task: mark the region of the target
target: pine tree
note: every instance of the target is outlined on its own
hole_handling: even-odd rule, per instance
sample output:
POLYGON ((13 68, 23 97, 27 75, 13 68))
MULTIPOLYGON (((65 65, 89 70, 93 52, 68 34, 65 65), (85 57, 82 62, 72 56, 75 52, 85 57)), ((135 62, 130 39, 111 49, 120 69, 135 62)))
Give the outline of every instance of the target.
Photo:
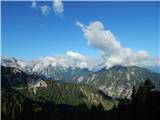
POLYGON ((132 89, 131 102, 134 103, 135 103, 136 99, 136 90, 134 85, 132 89))

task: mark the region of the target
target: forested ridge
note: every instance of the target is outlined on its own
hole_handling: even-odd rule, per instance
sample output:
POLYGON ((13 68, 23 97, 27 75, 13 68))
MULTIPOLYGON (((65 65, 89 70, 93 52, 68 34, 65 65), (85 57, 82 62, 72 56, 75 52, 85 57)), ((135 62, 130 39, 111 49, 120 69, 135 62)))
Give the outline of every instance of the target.
POLYGON ((89 109, 88 107, 85 103, 81 103, 77 105, 57 104, 54 103, 49 101, 42 102, 34 100, 13 89, 5 88, 2 87, 2 120, 54 120, 83 120, 81 119, 94 120, 104 119, 113 120, 133 120, 137 119, 142 120, 152 120, 159 119, 160 103, 160 92, 155 90, 154 91, 154 86, 151 81, 147 79, 144 83, 141 84, 137 91, 136 91, 134 87, 133 88, 131 99, 124 98, 119 100, 119 105, 114 107, 112 110, 108 111, 107 112, 101 104, 97 105, 92 105, 89 109))

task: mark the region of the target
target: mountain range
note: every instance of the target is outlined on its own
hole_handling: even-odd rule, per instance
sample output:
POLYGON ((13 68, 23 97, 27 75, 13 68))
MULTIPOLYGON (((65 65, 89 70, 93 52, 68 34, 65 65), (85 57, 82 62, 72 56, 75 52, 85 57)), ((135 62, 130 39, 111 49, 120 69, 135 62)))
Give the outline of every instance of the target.
MULTIPOLYGON (((104 67, 98 71, 93 71, 89 70, 86 68, 80 68, 76 67, 76 68, 71 67, 55 66, 52 65, 52 61, 50 61, 42 59, 38 61, 30 61, 28 62, 14 58, 2 57, 1 64, 2 66, 7 67, 11 67, 16 68, 25 74, 32 76, 34 78, 35 76, 35 81, 42 79, 43 80, 53 80, 66 82, 71 83, 87 84, 103 91, 105 94, 110 96, 114 98, 123 98, 125 97, 130 98, 132 91, 133 86, 135 86, 137 90, 138 86, 139 87, 140 83, 147 79, 149 79, 155 84, 156 88, 156 89, 160 89, 160 74, 156 73, 144 68, 136 66, 125 66, 117 65, 112 67, 108 69, 104 67), (36 76, 40 76, 37 79, 36 76)), ((30 80, 28 80, 28 84, 31 84, 33 87, 35 83, 33 82, 30 83, 30 80)))
POLYGON ((93 105, 97 105, 96 106, 100 104, 107 110, 109 110, 113 108, 117 103, 116 99, 112 99, 112 97, 108 96, 102 91, 97 88, 84 84, 68 83, 60 81, 50 80, 44 80, 40 78, 42 77, 35 75, 27 74, 20 70, 16 68, 10 67, 5 68, 7 67, 2 66, 2 84, 1 84, 3 89, 13 89, 13 91, 17 91, 25 96, 26 96, 31 99, 38 102, 49 102, 47 101, 57 104, 63 104, 75 106, 81 104, 85 103, 89 108, 93 105))

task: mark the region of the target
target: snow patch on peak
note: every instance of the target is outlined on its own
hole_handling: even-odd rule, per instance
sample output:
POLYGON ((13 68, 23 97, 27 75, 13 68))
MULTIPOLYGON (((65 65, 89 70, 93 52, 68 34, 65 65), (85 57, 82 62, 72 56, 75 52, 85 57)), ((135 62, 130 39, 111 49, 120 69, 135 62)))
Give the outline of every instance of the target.
POLYGON ((20 69, 25 67, 26 65, 25 61, 18 59, 17 59, 13 57, 2 57, 1 60, 1 65, 7 67, 11 67, 20 68, 20 69))

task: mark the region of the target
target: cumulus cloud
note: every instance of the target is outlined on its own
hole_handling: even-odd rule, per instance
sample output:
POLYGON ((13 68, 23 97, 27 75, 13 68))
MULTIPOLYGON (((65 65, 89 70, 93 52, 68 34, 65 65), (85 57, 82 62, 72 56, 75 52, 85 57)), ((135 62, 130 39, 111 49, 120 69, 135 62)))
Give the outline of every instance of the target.
POLYGON ((85 37, 89 45, 96 49, 100 50, 101 56, 102 62, 103 60, 103 65, 107 67, 111 67, 114 65, 115 65, 119 64, 128 66, 129 65, 135 65, 144 66, 150 63, 151 61, 151 56, 144 50, 140 50, 135 52, 130 49, 131 48, 126 48, 122 47, 122 46, 113 33, 109 30, 107 30, 105 29, 103 24, 99 21, 92 22, 88 25, 85 25, 78 21, 77 20, 76 25, 82 30, 85 37))
POLYGON ((95 48, 97 48, 101 50, 101 51, 105 51, 105 54, 111 54, 115 53, 121 49, 121 45, 120 44, 116 39, 114 35, 109 30, 105 31, 104 28, 103 24, 101 22, 97 21, 96 21, 92 23, 88 26, 86 26, 81 23, 77 21, 77 26, 79 26, 84 33, 85 38, 88 40, 88 44, 94 47, 95 48))
POLYGON ((70 60, 71 61, 73 62, 71 64, 75 66, 75 67, 84 68, 90 68, 90 70, 92 66, 91 65, 89 62, 90 62, 89 58, 87 58, 87 57, 80 54, 81 53, 71 51, 67 51, 66 54, 70 60))
POLYGON ((61 0, 54 0, 53 3, 53 9, 56 14, 62 16, 63 12, 64 12, 64 8, 63 4, 61 0))
POLYGON ((82 61, 87 59, 86 58, 86 57, 77 52, 69 51, 67 51, 66 54, 68 56, 76 60, 82 61))
POLYGON ((43 15, 48 16, 50 14, 51 8, 47 5, 44 5, 40 6, 41 11, 43 15))

